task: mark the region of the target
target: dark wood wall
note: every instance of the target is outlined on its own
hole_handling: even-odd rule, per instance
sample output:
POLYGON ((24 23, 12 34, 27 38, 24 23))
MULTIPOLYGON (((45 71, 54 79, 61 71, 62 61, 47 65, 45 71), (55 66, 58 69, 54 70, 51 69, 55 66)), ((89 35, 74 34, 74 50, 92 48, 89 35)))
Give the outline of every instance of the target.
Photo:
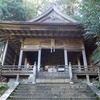
POLYGON ((14 63, 15 58, 16 54, 14 50, 8 45, 7 51, 5 59, 4 65, 13 65, 14 63))

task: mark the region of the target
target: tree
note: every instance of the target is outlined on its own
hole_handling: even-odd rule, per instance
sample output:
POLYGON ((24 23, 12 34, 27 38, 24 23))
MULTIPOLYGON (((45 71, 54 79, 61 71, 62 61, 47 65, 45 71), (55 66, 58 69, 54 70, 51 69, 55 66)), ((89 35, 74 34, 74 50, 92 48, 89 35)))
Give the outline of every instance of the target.
POLYGON ((71 16, 72 15, 76 15, 78 12, 80 1, 78 0, 57 0, 56 3, 57 1, 57 5, 59 5, 59 7, 62 11, 63 12, 68 15, 71 16))
POLYGON ((78 8, 80 3, 79 0, 51 0, 53 1, 49 0, 36 0, 38 1, 34 0, 23 0, 23 2, 26 8, 27 14, 27 19, 31 19, 39 15, 49 8, 52 4, 56 4, 61 12, 62 12, 73 17, 74 16, 76 18, 75 16, 79 14, 76 13, 78 13, 78 9, 80 8, 78 8))
POLYGON ((2 17, 2 8, 1 10, 2 4, 2 0, 0 0, 0 20, 2 17))
POLYGON ((32 19, 37 16, 44 12, 48 7, 50 4, 49 0, 36 0, 38 1, 34 0, 23 0, 23 5, 24 3, 26 11, 27 15, 26 13, 27 17, 28 20, 32 19))
MULTIPOLYGON (((80 12, 81 14, 81 20, 82 18, 81 22, 83 23, 86 33, 85 31, 84 38, 86 39, 90 39, 97 38, 97 42, 95 43, 100 43, 100 0, 82 0, 80 12)), ((91 58, 91 60, 95 61, 97 61, 95 62, 100 61, 100 46, 98 46, 94 52, 91 58)))
POLYGON ((99 33, 100 35, 100 8, 99 4, 100 6, 100 1, 98 0, 83 0, 81 4, 81 8, 80 12, 82 17, 80 18, 83 20, 81 20, 84 25, 86 31, 85 36, 87 38, 91 38, 98 35, 99 33))
POLYGON ((3 20, 12 20, 21 21, 25 21, 26 20, 26 16, 25 7, 22 2, 22 0, 4 0, 3 2, 2 0, 1 13, 1 17, 0 15, 2 21, 3 20))
POLYGON ((0 9, 0 19, 3 20, 14 20, 21 21, 33 19, 35 17, 39 15, 47 9, 54 3, 55 5, 56 3, 60 11, 68 15, 73 16, 73 15, 76 16, 78 12, 79 2, 80 4, 79 0, 51 0, 53 1, 49 0, 36 0, 38 1, 34 0, 1 0, 0 3, 1 4, 0 9))

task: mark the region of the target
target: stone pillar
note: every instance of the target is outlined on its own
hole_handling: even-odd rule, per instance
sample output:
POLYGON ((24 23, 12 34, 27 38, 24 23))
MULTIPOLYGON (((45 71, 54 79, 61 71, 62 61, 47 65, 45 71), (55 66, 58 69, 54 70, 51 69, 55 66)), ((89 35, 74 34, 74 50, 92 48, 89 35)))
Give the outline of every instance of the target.
POLYGON ((23 51, 24 50, 20 50, 19 60, 18 67, 19 69, 22 63, 23 51))
POLYGON ((16 78, 16 82, 20 81, 19 80, 19 74, 17 74, 16 78))
POLYGON ((8 46, 8 40, 7 40, 4 50, 3 58, 2 61, 2 65, 4 65, 6 55, 8 46))
POLYGON ((40 71, 41 61, 41 50, 42 49, 38 50, 38 71, 40 71))
POLYGON ((65 65, 66 68, 68 65, 68 56, 67 51, 68 50, 64 49, 64 57, 66 67, 65 65))
POLYGON ((36 84, 36 62, 34 62, 33 73, 33 82, 31 83, 36 84))

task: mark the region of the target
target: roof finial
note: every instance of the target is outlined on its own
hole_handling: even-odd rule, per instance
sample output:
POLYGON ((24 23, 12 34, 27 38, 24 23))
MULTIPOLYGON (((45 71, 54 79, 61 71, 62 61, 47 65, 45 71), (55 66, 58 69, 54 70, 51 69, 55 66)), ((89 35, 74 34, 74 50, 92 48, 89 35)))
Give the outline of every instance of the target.
POLYGON ((56 2, 52 2, 54 3, 51 3, 51 7, 57 7, 57 3, 56 2))

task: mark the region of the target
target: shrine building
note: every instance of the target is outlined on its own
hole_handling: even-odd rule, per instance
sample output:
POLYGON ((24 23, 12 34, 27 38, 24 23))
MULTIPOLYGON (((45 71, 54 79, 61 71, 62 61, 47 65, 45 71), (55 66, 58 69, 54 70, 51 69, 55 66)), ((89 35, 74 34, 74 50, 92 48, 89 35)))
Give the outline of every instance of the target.
POLYGON ((35 72, 36 76, 35 79, 37 79, 38 73, 42 73, 43 76, 43 72, 55 75, 55 73, 64 72, 65 72, 68 77, 70 78, 66 77, 71 81, 75 78, 80 79, 85 77, 88 82, 90 81, 90 77, 93 76, 97 76, 98 74, 96 68, 91 70, 89 65, 88 65, 84 42, 83 38, 84 30, 83 25, 81 24, 77 21, 67 15, 65 15, 59 11, 58 10, 55 6, 53 6, 41 15, 38 17, 32 20, 26 21, 0 21, 0 37, 4 44, 3 52, 1 56, 2 57, 1 61, 2 69, 2 76, 6 77, 8 80, 13 79, 18 80, 16 81, 21 81, 21 79, 26 80, 28 80, 34 73, 33 69, 37 71, 35 72), (37 68, 35 69, 34 69, 34 65, 37 68))

